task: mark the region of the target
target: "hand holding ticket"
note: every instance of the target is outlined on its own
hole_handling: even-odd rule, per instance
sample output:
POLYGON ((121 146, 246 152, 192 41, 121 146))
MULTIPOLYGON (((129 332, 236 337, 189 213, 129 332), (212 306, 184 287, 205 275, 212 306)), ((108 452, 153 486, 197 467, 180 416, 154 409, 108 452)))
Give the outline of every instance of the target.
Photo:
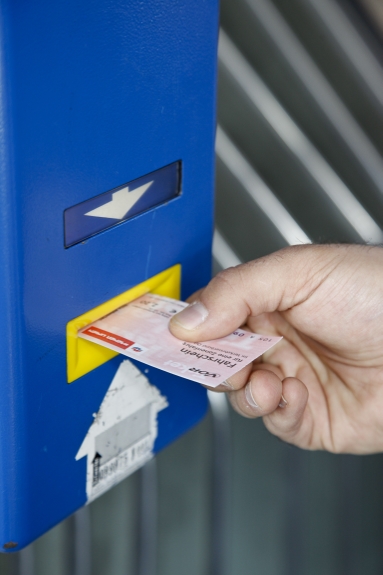
POLYGON ((217 387, 232 375, 264 353, 283 338, 280 337, 265 336, 238 329, 226 337, 205 342, 193 343, 183 342, 172 335, 168 328, 169 319, 188 305, 188 303, 149 293, 88 326, 79 332, 79 337, 93 342, 118 352, 128 357, 173 374, 213 387, 217 387))

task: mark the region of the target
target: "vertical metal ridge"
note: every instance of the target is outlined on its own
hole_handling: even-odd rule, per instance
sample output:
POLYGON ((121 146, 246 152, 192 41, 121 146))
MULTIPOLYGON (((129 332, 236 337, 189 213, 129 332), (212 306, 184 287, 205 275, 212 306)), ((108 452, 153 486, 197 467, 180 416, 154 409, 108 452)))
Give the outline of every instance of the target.
POLYGON ((231 457, 231 431, 229 407, 226 398, 226 394, 212 391, 208 391, 208 397, 213 420, 212 501, 212 526, 210 575, 231 575, 230 533, 231 519, 230 513, 231 475, 232 462, 231 457))
POLYGON ((90 508, 86 505, 77 511, 74 516, 74 575, 91 575, 92 570, 91 557, 91 527, 90 508))
MULTIPOLYGON (((35 559, 34 548, 33 543, 23 549, 18 554, 18 564, 17 569, 18 575, 36 575, 35 570, 35 559)), ((89 575, 85 573, 81 575, 89 575)))
POLYGON ((158 536, 157 531, 158 527, 157 498, 158 494, 157 483, 157 464, 155 456, 143 466, 140 471, 141 487, 140 491, 139 528, 138 570, 136 575, 156 575, 157 571, 157 546, 158 536))

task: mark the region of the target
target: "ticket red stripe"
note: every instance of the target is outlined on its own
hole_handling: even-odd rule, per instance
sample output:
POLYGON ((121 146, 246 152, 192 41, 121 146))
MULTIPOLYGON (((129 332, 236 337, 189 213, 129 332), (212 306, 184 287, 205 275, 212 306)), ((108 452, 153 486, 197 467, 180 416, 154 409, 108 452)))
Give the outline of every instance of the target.
POLYGON ((121 349, 126 349, 136 343, 121 336, 107 331, 100 328, 96 328, 91 326, 83 331, 82 333, 105 342, 107 342, 112 345, 121 349))

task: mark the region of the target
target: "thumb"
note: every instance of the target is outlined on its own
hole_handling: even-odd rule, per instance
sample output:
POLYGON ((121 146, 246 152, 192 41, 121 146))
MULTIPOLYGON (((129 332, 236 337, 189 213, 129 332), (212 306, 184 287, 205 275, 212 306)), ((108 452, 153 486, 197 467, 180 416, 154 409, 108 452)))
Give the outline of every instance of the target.
POLYGON ((221 272, 199 293, 198 299, 172 318, 169 325, 170 332, 177 338, 193 342, 206 341, 226 336, 245 323, 249 316, 256 316, 265 312, 284 311, 306 300, 328 275, 330 270, 334 268, 342 256, 342 246, 320 246, 305 245, 286 248, 268 256, 221 272))

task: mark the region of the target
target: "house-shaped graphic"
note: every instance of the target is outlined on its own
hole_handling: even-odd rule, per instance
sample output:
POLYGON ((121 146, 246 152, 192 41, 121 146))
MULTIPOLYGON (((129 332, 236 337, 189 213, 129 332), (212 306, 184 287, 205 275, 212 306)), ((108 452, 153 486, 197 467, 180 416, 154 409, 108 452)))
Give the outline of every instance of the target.
POLYGON ((150 384, 146 376, 139 371, 129 360, 125 360, 120 365, 103 400, 99 410, 94 416, 94 420, 87 433, 76 456, 76 461, 87 456, 86 489, 88 503, 132 473, 152 457, 154 442, 157 436, 157 413, 168 406, 166 398, 161 395, 158 389, 150 384))

